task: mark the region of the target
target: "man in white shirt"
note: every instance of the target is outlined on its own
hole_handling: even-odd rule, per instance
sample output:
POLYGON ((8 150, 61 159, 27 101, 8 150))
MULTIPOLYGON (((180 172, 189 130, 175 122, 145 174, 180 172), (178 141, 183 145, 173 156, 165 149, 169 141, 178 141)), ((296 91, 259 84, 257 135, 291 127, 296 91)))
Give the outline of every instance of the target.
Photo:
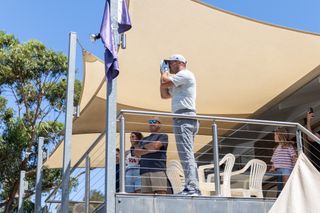
MULTIPOLYGON (((196 115, 196 81, 193 73, 186 69, 186 60, 182 55, 176 54, 163 61, 169 65, 169 70, 163 64, 160 68, 161 74, 161 79, 160 90, 161 98, 165 99, 172 98, 172 112, 174 113, 188 115, 196 115)), ((194 138, 198 130, 198 123, 196 119, 174 118, 174 130, 177 148, 182 166, 184 170, 185 180, 185 187, 183 191, 178 194, 183 195, 200 195, 197 171, 197 167, 194 156, 193 149, 194 138)))

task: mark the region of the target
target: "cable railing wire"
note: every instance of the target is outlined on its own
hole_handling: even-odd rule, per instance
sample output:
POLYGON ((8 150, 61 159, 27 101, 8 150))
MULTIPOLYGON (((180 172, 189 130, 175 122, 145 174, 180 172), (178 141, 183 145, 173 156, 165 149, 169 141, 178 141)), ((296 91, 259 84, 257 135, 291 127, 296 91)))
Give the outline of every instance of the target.
MULTIPOLYGON (((236 119, 227 119, 219 117, 201 116, 198 119, 200 122, 199 130, 212 130, 212 127, 201 126, 202 119, 208 121, 219 120, 218 125, 218 139, 220 142, 219 149, 226 149, 223 153, 218 153, 220 161, 228 151, 234 149, 239 153, 234 153, 236 160, 233 171, 234 171, 245 166, 248 161, 252 159, 264 159, 268 169, 272 164, 270 160, 273 151, 277 145, 273 139, 269 137, 275 132, 267 129, 273 129, 279 126, 296 127, 300 128, 300 126, 295 123, 283 122, 276 122, 256 120, 236 119), (240 126, 236 124, 235 128, 228 128, 221 126, 224 123, 237 122, 246 122, 240 126), (253 129, 252 124, 262 126, 261 130, 253 129), (258 142, 260 146, 255 146, 258 142), (246 142, 253 143, 250 145, 246 142)), ((197 164, 213 164, 212 141, 209 137, 209 141, 196 141, 197 145, 202 147, 201 151, 196 152, 200 157, 197 158, 197 164)), ((278 193, 279 191, 275 189, 281 181, 277 180, 277 174, 270 173, 267 169, 267 178, 272 178, 267 180, 263 179, 263 184, 268 184, 268 189, 262 188, 264 195, 278 193)), ((86 154, 90 156, 92 164, 99 165, 103 165, 104 163, 103 157, 99 156, 103 153, 103 143, 98 143, 86 154)), ((90 175, 90 189, 104 188, 104 170, 97 168, 97 170, 90 175)), ((146 122, 140 122, 125 120, 126 134, 141 128, 142 127, 146 128, 149 124, 146 122)), ((312 146, 313 148, 313 144, 309 142, 307 147, 304 140, 303 149, 308 152, 317 159, 320 158, 309 152, 312 146)), ((158 152, 166 152, 167 156, 183 154, 175 150, 164 150, 158 152)), ((78 195, 73 197, 76 200, 83 200, 83 190, 77 190, 78 195)), ((174 126, 166 123, 161 125, 166 131, 170 127, 170 134, 174 126)), ((243 184, 248 182, 248 180, 235 179, 232 175, 232 181, 236 181, 239 184, 243 184)), ((141 159, 145 161, 158 161, 161 159, 147 159, 142 156, 141 159)), ((295 138, 295 133, 288 132, 290 138, 295 138)), ((147 169, 150 171, 155 170, 154 168, 140 167, 140 169, 147 169)), ((140 116, 151 117, 150 112, 140 116)), ((183 143, 175 140, 168 142, 172 143, 183 143)), ((82 179, 78 186, 84 186, 82 179)), ((130 143, 126 137, 126 144, 130 143)), ((185 162, 177 160, 178 162, 183 164, 185 162)), ((166 168, 167 171, 172 171, 174 170, 166 168)), ((129 112, 130 115, 137 111, 129 112)), ((168 117, 170 113, 163 116, 168 117)), ((168 163, 169 159, 164 160, 168 163)), ((143 141, 145 142, 152 142, 154 141, 143 141)), ((248 176, 248 174, 244 174, 243 176, 248 176)), ((134 175, 130 177, 139 177, 134 175)), ((128 187, 132 185, 124 185, 128 187)), ((269 197, 276 195, 268 195, 269 197)), ((160 134, 165 134, 160 131, 160 134)), ((204 175, 210 174, 209 172, 204 175)), ((223 166, 221 171, 223 172, 223 166)))

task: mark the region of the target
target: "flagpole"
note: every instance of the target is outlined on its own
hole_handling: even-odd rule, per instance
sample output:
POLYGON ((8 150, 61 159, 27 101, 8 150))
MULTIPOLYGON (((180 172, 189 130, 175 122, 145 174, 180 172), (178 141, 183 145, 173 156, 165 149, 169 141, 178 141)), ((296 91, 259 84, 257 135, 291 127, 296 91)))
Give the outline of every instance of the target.
MULTIPOLYGON (((115 209, 116 177, 116 115, 117 111, 116 100, 116 92, 117 79, 116 78, 112 79, 108 79, 107 83, 106 92, 106 126, 105 157, 105 213, 115 213, 115 209)), ((111 29, 114 36, 115 47, 117 48, 119 43, 118 25, 117 22, 118 0, 110 0, 111 29)))
POLYGON ((93 40, 101 38, 105 48, 105 52, 104 56, 105 60, 105 67, 107 84, 106 89, 106 130, 105 153, 105 205, 104 212, 110 213, 114 213, 116 204, 115 202, 116 186, 116 115, 117 111, 116 94, 117 81, 116 78, 119 73, 118 54, 118 50, 120 38, 119 33, 123 33, 127 31, 131 28, 131 22, 126 3, 126 0, 106 0, 104 12, 99 34, 95 34, 92 38, 93 40), (120 2, 122 6, 118 6, 120 2))

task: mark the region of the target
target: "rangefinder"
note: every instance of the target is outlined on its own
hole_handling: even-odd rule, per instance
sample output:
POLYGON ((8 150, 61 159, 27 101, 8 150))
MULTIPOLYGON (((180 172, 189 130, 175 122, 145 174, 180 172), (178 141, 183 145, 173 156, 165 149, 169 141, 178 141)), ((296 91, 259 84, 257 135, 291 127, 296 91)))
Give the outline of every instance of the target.
POLYGON ((161 73, 168 72, 169 72, 169 65, 166 61, 162 60, 160 62, 160 69, 161 73))

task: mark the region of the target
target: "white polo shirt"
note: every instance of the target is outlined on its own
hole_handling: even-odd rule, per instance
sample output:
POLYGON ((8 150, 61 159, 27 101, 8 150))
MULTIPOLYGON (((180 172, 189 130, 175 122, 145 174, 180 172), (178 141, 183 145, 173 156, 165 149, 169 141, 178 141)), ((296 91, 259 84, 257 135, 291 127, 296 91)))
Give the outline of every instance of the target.
POLYGON ((176 74, 168 78, 173 82, 174 86, 173 87, 169 89, 169 91, 172 97, 172 111, 173 113, 177 111, 178 110, 187 109, 196 111, 196 82, 194 74, 190 71, 186 69, 185 70, 181 70, 176 74))

